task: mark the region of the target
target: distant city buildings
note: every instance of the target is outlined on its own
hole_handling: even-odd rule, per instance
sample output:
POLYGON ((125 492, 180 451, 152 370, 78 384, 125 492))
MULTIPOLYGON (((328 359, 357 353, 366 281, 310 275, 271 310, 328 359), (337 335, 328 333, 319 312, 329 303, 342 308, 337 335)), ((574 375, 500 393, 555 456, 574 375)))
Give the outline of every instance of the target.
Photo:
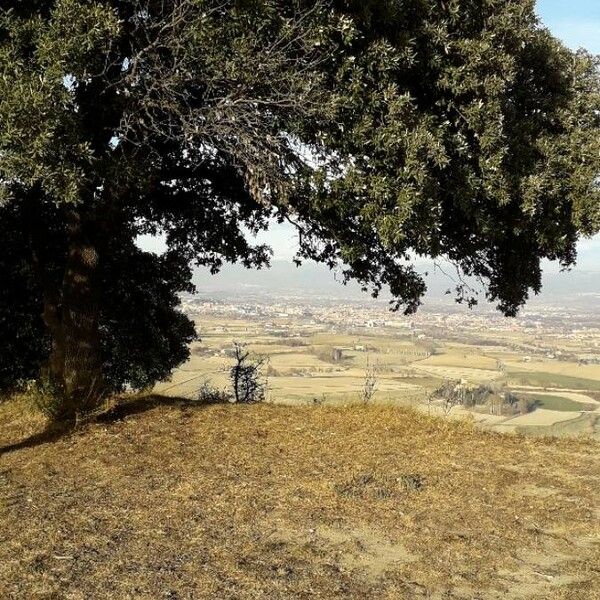
POLYGON ((182 310, 201 324, 203 315, 223 318, 225 323, 214 327, 214 333, 227 333, 227 324, 237 321, 253 322, 266 333, 288 337, 316 331, 326 331, 332 333, 347 333, 366 337, 370 335, 402 337, 427 345, 438 339, 484 345, 509 346, 522 355, 524 363, 534 360, 574 360, 587 363, 600 363, 600 313, 561 309, 555 306, 536 306, 515 319, 506 318, 493 311, 466 311, 445 305, 421 310, 410 316, 391 312, 386 302, 342 302, 332 299, 310 299, 300 296, 243 298, 221 300, 184 294, 182 298, 182 310))

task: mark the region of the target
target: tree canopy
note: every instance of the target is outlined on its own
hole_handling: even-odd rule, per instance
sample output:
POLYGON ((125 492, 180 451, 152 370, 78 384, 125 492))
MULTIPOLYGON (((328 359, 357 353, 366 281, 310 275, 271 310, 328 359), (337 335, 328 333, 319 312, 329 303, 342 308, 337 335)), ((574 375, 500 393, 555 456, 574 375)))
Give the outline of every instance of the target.
MULTIPOLYGON (((185 358, 194 328, 177 309, 179 292, 190 289, 192 263, 218 270, 224 262, 240 261, 249 268, 268 265, 269 248, 251 245, 243 231, 265 229, 272 219, 291 221, 301 234, 298 257, 342 266, 344 274, 375 294, 387 286, 394 299, 393 308, 416 311, 427 288, 413 266, 414 256, 444 257, 487 284, 487 297, 510 316, 541 286, 541 259, 550 258, 567 268, 575 263, 577 240, 600 229, 600 89, 597 57, 569 51, 537 22, 533 0, 324 0, 317 2, 270 0, 56 0, 44 3, 30 0, 0 13, 0 231, 7 247, 0 259, 0 273, 9 283, 0 295, 0 333, 12 350, 0 358, 0 386, 42 372, 51 379, 73 408, 110 390, 152 384, 185 358), (168 250, 161 258, 141 251, 134 243, 139 234, 165 232, 168 250)), ((474 301, 467 289, 457 288, 458 300, 474 301)))

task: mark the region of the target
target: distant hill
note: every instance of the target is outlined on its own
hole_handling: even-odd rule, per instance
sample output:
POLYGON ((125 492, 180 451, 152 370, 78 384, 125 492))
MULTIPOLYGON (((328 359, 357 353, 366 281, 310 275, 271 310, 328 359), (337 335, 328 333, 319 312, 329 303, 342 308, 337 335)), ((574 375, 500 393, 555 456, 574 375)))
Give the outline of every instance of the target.
MULTIPOLYGON (((343 286, 341 271, 331 271, 323 265, 309 262, 297 267, 290 261, 274 261, 269 269, 249 270, 239 265, 227 265, 218 275, 212 276, 207 269, 197 269, 194 275, 194 281, 200 293, 215 294, 236 294, 246 296, 300 295, 311 297, 356 300, 369 300, 369 294, 362 292, 359 285, 353 282, 343 286)), ((544 275, 544 286, 541 294, 532 301, 552 304, 557 303, 562 304, 575 300, 597 307, 600 312, 600 272, 586 271, 580 270, 562 273, 548 269, 544 275)), ((428 289, 427 300, 442 301, 453 304, 452 295, 447 295, 446 291, 456 285, 451 278, 452 267, 444 268, 446 274, 434 269, 431 262, 422 261, 417 263, 418 270, 423 273, 428 272, 426 279, 428 289)))

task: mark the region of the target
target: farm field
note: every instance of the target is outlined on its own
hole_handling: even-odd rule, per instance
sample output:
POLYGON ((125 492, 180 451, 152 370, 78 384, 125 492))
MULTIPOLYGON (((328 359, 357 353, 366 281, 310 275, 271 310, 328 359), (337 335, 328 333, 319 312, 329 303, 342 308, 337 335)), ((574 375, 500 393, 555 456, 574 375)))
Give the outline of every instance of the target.
MULTIPOLYGON (((567 411, 573 411, 578 412, 582 410, 593 411, 597 410, 597 401, 593 401, 590 397, 591 402, 588 403, 573 399, 574 394, 565 391, 563 396, 560 391, 555 394, 527 393, 520 392, 537 402, 539 407, 548 410, 567 411)), ((577 396, 585 398, 583 395, 575 395, 577 396)))
POLYGON ((376 329, 334 327, 289 316, 268 320, 253 318, 228 318, 210 313, 196 319, 201 340, 192 344, 190 360, 175 373, 171 381, 160 384, 155 390, 160 393, 193 398, 204 383, 219 390, 229 386, 230 350, 234 342, 243 343, 254 356, 266 357, 267 401, 275 404, 296 405, 320 404, 333 405, 362 403, 364 399, 365 376, 369 372, 376 372, 375 392, 369 401, 378 404, 409 405, 426 412, 470 418, 489 429, 537 434, 575 435, 580 433, 600 437, 600 364, 584 364, 580 361, 545 356, 532 358, 516 351, 514 347, 527 341, 522 334, 511 337, 504 332, 480 343, 456 342, 452 335, 445 338, 443 334, 417 336, 409 331, 383 327, 376 329), (450 380, 471 388, 488 386, 502 397, 508 392, 528 403, 528 413, 507 413, 493 404, 465 409, 459 406, 449 407, 435 397, 435 391, 450 380))

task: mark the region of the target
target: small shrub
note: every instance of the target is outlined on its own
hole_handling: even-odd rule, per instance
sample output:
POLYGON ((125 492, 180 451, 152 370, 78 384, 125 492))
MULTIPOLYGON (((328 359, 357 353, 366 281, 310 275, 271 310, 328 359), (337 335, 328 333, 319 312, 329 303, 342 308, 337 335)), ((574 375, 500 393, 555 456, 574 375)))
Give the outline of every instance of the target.
POLYGON ((267 357, 260 357, 252 358, 249 351, 241 344, 235 343, 233 349, 233 357, 235 361, 230 370, 230 377, 232 382, 234 401, 238 403, 255 403, 264 401, 266 396, 267 386, 266 380, 263 376, 263 369, 267 362, 267 357))
POLYGON ((209 380, 204 380, 197 392, 196 398, 197 402, 204 404, 213 404, 230 403, 234 401, 233 395, 225 389, 219 389, 213 386, 209 380))
POLYGON ((59 421, 63 420, 65 414, 73 414, 70 409, 62 392, 46 380, 35 380, 27 383, 25 387, 25 395, 31 402, 35 408, 51 421, 59 421))
POLYGON ((367 357, 363 388, 361 393, 361 397, 364 404, 370 403, 377 390, 379 369, 377 364, 371 363, 368 356, 367 357))
POLYGON ((453 408, 457 405, 462 404, 464 396, 464 388, 459 381, 445 380, 440 387, 433 392, 433 398, 437 398, 443 401, 442 407, 444 414, 449 415, 453 408))

